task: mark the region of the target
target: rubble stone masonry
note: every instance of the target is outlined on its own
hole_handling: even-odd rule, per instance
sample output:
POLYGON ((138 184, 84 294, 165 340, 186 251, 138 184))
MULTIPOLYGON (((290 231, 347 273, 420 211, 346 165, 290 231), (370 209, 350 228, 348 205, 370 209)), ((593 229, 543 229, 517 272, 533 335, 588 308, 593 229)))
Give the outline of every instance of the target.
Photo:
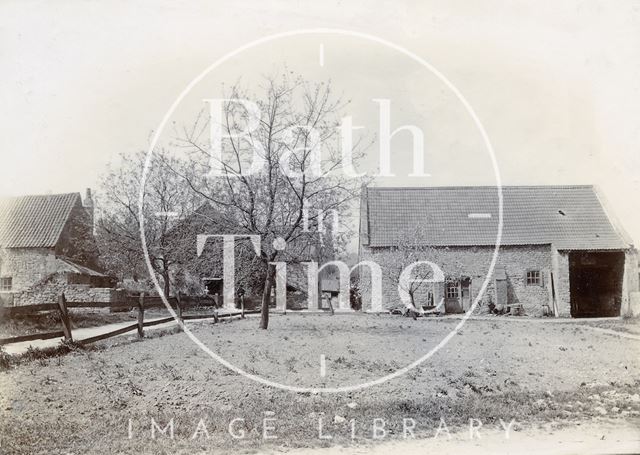
POLYGON ((99 288, 91 287, 86 284, 72 284, 67 282, 64 274, 54 274, 54 275, 24 291, 15 293, 13 297, 13 306, 55 303, 61 293, 64 293, 65 297, 68 302, 113 302, 125 299, 125 292, 111 288, 99 288))
MULTIPOLYGON (((519 303, 523 305, 526 314, 536 316, 543 315, 543 305, 550 303, 550 278, 552 270, 552 250, 550 245, 531 245, 527 246, 504 246, 500 248, 495 268, 503 268, 506 272, 509 303, 519 303), (540 285, 527 285, 526 278, 527 271, 539 270, 543 281, 540 285)), ((457 276, 465 276, 471 278, 471 296, 474 300, 478 295, 485 280, 493 255, 494 247, 473 246, 475 247, 437 247, 437 258, 423 258, 438 264, 446 276, 454 272, 457 276)), ((383 270, 383 311, 401 304, 397 289, 397 284, 388 273, 384 273, 385 264, 388 260, 389 250, 385 248, 372 248, 361 246, 359 261, 370 260, 377 262, 383 270)), ((560 252, 558 258, 557 282, 559 290, 556 294, 561 316, 570 316, 569 283, 569 268, 568 255, 560 252)), ((489 281, 485 292, 479 302, 477 312, 486 312, 489 301, 496 302, 495 281, 493 276, 489 281)), ((365 267, 362 267, 363 310, 371 309, 370 289, 368 283, 370 279, 365 267)), ((425 302, 417 301, 418 306, 425 302)))
POLYGON ((12 248, 6 249, 0 248, 0 277, 12 277, 12 292, 19 292, 27 289, 35 283, 56 272, 59 267, 59 263, 56 259, 53 249, 41 248, 12 248))
POLYGON ((12 277, 12 288, 10 292, 0 293, 0 300, 5 305, 27 305, 47 303, 55 303, 60 293, 64 292, 68 301, 83 302, 112 302, 117 300, 119 296, 117 290, 110 288, 93 288, 85 284, 68 284, 64 276, 57 276, 66 266, 57 259, 53 249, 39 248, 14 248, 0 249, 0 277, 12 277))

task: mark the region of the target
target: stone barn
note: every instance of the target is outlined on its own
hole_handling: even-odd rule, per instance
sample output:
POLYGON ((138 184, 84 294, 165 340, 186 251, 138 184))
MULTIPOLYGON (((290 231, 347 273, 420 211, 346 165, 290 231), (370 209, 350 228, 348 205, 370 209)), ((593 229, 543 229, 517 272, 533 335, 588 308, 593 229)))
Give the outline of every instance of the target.
MULTIPOLYGON (((638 296, 638 258, 632 242, 618 223, 598 190, 590 185, 570 186, 503 186, 503 223, 501 240, 493 274, 488 278, 486 290, 479 299, 478 312, 486 312, 490 308, 519 311, 529 315, 552 315, 566 317, 617 316, 631 312, 630 295, 638 296)), ((441 302, 446 313, 459 313, 469 309, 480 293, 492 260, 498 235, 498 189, 494 187, 441 187, 399 188, 369 187, 362 190, 360 214, 359 261, 374 260, 384 270, 407 244, 414 246, 413 256, 436 264, 443 270, 444 282, 430 283, 416 296, 416 306, 431 308, 441 302)), ((398 281, 388 274, 382 273, 383 308, 371 308, 368 267, 360 267, 364 310, 386 310, 399 304, 398 281)))
POLYGON ((59 293, 64 291, 69 301, 111 301, 113 294, 113 279, 97 271, 98 252, 93 232, 93 203, 90 190, 87 191, 84 203, 79 193, 20 196, 0 199, 0 300, 2 304, 11 305, 54 303, 59 293))

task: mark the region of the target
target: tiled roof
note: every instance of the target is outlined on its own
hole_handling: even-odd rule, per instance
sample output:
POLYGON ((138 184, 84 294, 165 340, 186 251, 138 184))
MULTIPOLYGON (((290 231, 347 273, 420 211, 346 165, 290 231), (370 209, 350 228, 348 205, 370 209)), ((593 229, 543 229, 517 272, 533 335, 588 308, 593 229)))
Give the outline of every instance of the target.
POLYGON ((0 198, 0 246, 10 248, 51 248, 55 247, 74 206, 81 203, 80 193, 68 193, 64 194, 27 196, 5 198, 0 198))
MULTIPOLYGON (((423 239, 420 243, 436 246, 492 246, 496 244, 498 221, 498 187, 443 187, 397 188, 369 187, 363 199, 369 214, 363 226, 364 243, 374 247, 392 246, 418 233, 423 239)), ((573 250, 604 249, 629 249, 630 242, 621 231, 615 228, 593 186, 506 186, 502 188, 503 200, 503 224, 502 245, 554 244, 557 249, 573 250)))

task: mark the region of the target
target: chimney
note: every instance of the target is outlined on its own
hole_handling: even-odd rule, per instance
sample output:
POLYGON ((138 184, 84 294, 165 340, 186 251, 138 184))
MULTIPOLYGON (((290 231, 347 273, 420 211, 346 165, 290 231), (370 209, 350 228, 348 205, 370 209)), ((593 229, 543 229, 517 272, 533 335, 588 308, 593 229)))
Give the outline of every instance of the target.
POLYGON ((93 234, 94 230, 94 203, 92 197, 92 193, 90 188, 87 188, 86 191, 84 200, 83 204, 89 216, 91 231, 93 234))

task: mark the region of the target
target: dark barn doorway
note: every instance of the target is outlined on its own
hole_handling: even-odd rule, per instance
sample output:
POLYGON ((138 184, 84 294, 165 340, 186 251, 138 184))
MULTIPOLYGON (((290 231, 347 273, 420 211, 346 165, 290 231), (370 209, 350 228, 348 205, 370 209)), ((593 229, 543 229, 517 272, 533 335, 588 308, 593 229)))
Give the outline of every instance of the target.
POLYGON ((569 256, 570 290, 571 316, 576 318, 587 317, 614 317, 620 315, 625 256, 623 252, 571 252, 569 256))
POLYGON ((213 278, 209 279, 203 279, 203 284, 207 290, 207 294, 212 295, 212 296, 217 294, 222 296, 223 290, 223 280, 220 278, 213 278))

